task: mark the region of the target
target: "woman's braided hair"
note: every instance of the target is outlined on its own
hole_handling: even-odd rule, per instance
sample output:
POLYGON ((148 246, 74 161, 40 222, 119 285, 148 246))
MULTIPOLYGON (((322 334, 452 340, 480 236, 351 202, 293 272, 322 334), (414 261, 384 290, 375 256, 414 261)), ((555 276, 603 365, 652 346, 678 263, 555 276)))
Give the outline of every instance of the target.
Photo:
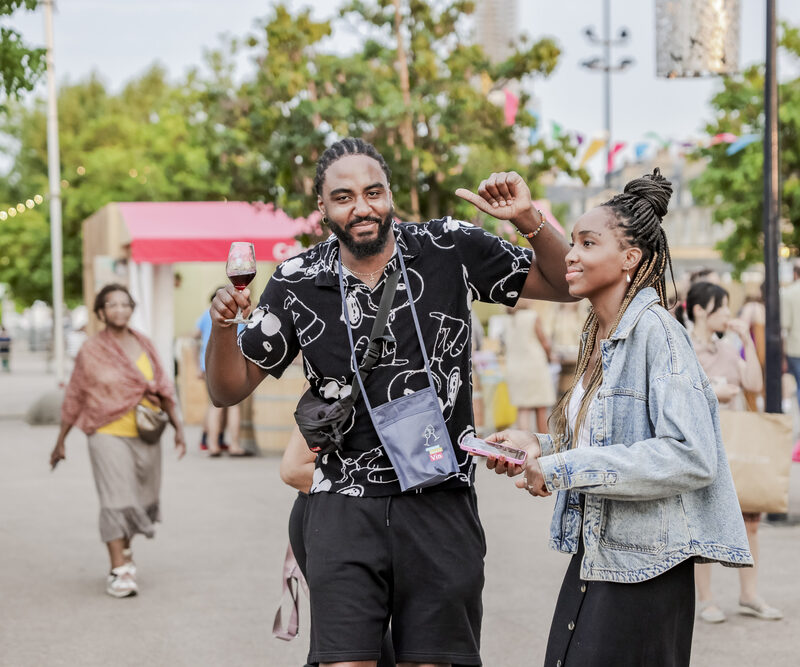
MULTIPOLYGON (((603 338, 609 338, 617 327, 626 309, 638 292, 647 287, 653 287, 657 293, 662 306, 668 308, 666 289, 666 268, 672 273, 671 257, 667 240, 662 224, 672 192, 671 183, 661 175, 660 169, 656 168, 652 173, 626 183, 625 190, 600 206, 609 209, 610 216, 609 227, 618 228, 622 236, 622 247, 633 246, 642 250, 642 256, 617 315, 609 331, 604 333, 603 338)), ((602 364, 599 359, 594 367, 577 415, 575 434, 570 433, 567 411, 572 394, 586 371, 597 341, 599 323, 593 308, 587 318, 582 331, 587 336, 580 352, 572 386, 559 401, 551 416, 551 430, 555 435, 557 451, 577 444, 576 438, 585 420, 590 403, 602 383, 602 364)))
POLYGON ((337 141, 324 151, 317 163, 314 187, 317 195, 321 197, 326 172, 330 165, 341 158, 350 155, 364 155, 374 159, 378 162, 386 176, 387 182, 390 182, 391 171, 381 154, 377 151, 373 145, 359 138, 348 137, 337 141))

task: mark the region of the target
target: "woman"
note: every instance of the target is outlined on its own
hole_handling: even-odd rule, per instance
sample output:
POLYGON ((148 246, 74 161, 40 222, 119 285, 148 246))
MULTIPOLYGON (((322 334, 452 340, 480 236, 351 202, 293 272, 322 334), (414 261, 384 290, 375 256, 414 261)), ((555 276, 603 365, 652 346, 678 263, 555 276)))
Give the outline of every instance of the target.
MULTIPOLYGON (((289 541, 296 561, 304 578, 306 574, 306 564, 307 562, 303 526, 308 496, 314 477, 316 454, 311 452, 299 429, 295 426, 284 451, 280 465, 281 480, 286 484, 298 490, 298 495, 292 507, 289 520, 289 541)), ((391 631, 387 630, 382 640, 381 654, 376 667, 394 667, 395 663, 394 651, 391 639, 391 631)), ((310 663, 305 667, 311 667, 310 663)))
POLYGON ((548 362, 551 355, 551 344, 544 331, 541 320, 536 311, 519 303, 511 314, 504 334, 506 358, 506 376, 511 402, 518 410, 517 425, 522 430, 530 430, 535 427, 539 431, 545 431, 547 427, 547 413, 555 402, 555 390, 548 362))
POLYGON ((657 168, 651 175, 628 182, 623 193, 583 215, 572 229, 573 246, 565 259, 571 296, 590 300, 574 384, 557 405, 552 418, 554 436, 513 431, 494 434, 489 440, 504 441, 529 453, 524 467, 490 459, 486 464, 500 473, 524 476, 516 484, 536 497, 558 492, 551 530, 551 546, 573 555, 560 592, 550 632, 545 665, 552 666, 638 665, 675 667, 689 665, 694 617, 694 560, 717 561, 734 567, 753 564, 720 436, 717 402, 684 329, 666 311, 665 269, 671 262, 662 222, 672 190, 657 168))
POLYGON ((183 428, 175 408, 172 384, 165 374, 152 342, 128 326, 135 304, 128 290, 123 285, 111 284, 102 288, 95 299, 94 312, 106 328, 84 343, 78 354, 62 407, 61 428, 49 461, 53 469, 65 456, 65 438, 74 425, 87 433, 90 458, 100 502, 100 534, 108 549, 110 564, 106 593, 119 599, 137 594, 136 571, 130 546, 132 538, 139 533, 153 538, 155 521, 160 520, 159 495, 161 476, 161 443, 147 444, 138 435, 134 408, 140 403, 165 411, 175 429, 175 446, 180 459, 186 450, 183 428))
MULTIPOLYGON (((711 380, 711 385, 722 407, 737 410, 745 409, 744 391, 760 394, 763 386, 763 377, 756 347, 752 339, 746 321, 731 318, 728 292, 721 286, 707 282, 700 282, 692 285, 687 295, 685 308, 679 308, 676 314, 680 321, 687 316, 693 323, 691 337, 699 362, 711 380), (743 357, 731 342, 717 335, 731 330, 741 340, 743 357)), ((769 620, 778 620, 784 616, 781 612, 765 603, 758 593, 757 581, 758 533, 760 513, 742 512, 750 548, 757 566, 739 571, 740 582, 739 613, 769 620)), ((695 573, 701 619, 712 624, 726 621, 726 615, 713 599, 711 588, 711 564, 698 564, 695 573)))

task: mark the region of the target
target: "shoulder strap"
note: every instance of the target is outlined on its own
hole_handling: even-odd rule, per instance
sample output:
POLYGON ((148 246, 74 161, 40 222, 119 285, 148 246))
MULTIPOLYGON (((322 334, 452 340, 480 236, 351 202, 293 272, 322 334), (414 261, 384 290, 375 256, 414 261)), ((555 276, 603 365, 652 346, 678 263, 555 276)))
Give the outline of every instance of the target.
MULTIPOLYGON (((371 370, 380 357, 384 340, 388 342, 395 340, 389 335, 384 333, 399 279, 400 270, 398 269, 387 277, 379 306, 370 336, 368 345, 358 371, 361 376, 362 382, 365 381, 371 370)), ((360 390, 360 383, 354 382, 352 387, 351 396, 355 402, 360 390)))

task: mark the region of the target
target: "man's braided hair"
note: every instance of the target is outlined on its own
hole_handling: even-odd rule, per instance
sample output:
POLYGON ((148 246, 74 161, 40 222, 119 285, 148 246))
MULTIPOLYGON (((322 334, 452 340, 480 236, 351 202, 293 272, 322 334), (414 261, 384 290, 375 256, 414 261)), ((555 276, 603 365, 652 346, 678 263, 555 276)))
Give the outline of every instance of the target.
POLYGON ((388 182, 390 181, 391 171, 381 154, 377 151, 373 145, 359 138, 348 137, 334 143, 323 153, 317 163, 314 187, 317 195, 321 197, 326 172, 330 165, 341 158, 350 155, 364 155, 377 161, 385 174, 388 182))
MULTIPOLYGON (((662 224, 672 192, 671 183, 661 175, 660 169, 656 168, 653 173, 630 181, 625 187, 623 193, 616 195, 600 206, 609 209, 610 217, 609 227, 620 229, 622 236, 622 247, 633 246, 642 250, 642 256, 617 315, 609 331, 603 333, 602 338, 608 338, 615 331, 626 309, 638 292, 647 287, 652 287, 656 290, 662 307, 668 308, 666 289, 666 268, 672 273, 671 257, 667 240, 662 224)), ((577 436, 586 417, 590 403, 602 383, 602 363, 598 360, 594 367, 579 409, 574 433, 569 432, 567 410, 572 394, 586 371, 597 340, 599 324, 596 314, 592 308, 581 332, 588 335, 581 349, 572 386, 559 401, 551 416, 551 429, 556 438, 556 448, 560 450, 577 445, 577 436)))

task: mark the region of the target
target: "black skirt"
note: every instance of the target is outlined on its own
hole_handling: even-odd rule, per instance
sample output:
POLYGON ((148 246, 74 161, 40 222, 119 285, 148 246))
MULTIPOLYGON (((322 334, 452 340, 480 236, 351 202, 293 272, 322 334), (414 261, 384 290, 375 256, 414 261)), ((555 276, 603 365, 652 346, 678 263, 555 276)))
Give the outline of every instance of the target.
POLYGON ((689 559, 652 579, 637 583, 622 583, 587 581, 580 579, 580 566, 584 551, 581 539, 578 552, 572 557, 561 588, 550 631, 544 667, 689 667, 695 608, 694 571, 693 559, 689 559))

